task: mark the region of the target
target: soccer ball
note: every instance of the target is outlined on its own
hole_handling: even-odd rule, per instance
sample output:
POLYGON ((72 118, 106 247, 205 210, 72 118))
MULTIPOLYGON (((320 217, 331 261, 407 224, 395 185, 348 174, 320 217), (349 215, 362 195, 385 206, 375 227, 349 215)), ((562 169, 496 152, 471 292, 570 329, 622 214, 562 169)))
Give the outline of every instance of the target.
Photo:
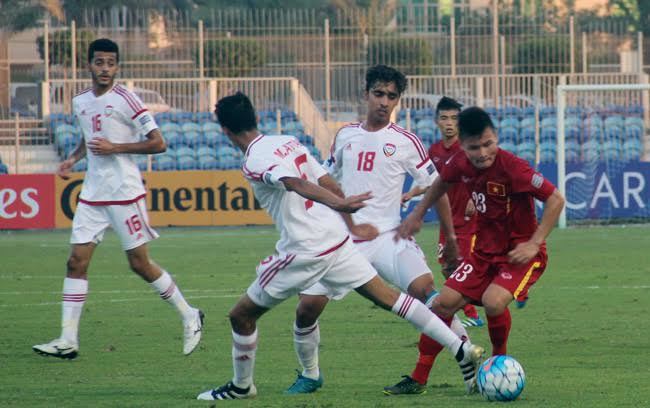
POLYGON ((513 401, 520 395, 523 390, 525 383, 525 373, 523 368, 513 357, 505 355, 498 355, 491 357, 484 362, 479 369, 477 377, 477 383, 480 394, 490 401, 513 401))

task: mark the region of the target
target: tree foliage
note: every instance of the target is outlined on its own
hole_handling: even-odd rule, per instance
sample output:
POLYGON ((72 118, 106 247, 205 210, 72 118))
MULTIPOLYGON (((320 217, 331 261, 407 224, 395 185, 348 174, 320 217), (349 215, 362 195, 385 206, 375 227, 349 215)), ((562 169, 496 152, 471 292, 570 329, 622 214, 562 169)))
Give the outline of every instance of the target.
MULTIPOLYGON (((253 69, 263 66, 266 60, 265 48, 258 42, 254 40, 234 38, 221 38, 205 41, 204 44, 204 58, 205 72, 206 76, 215 77, 237 77, 249 75, 253 69)), ((198 63, 198 52, 195 57, 198 63)))

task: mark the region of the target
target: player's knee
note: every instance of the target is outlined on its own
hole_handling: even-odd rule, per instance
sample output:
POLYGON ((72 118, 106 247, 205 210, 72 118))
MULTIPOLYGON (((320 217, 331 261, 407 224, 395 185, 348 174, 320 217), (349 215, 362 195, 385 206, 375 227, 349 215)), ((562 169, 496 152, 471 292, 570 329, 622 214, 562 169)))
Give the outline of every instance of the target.
POLYGON ((74 278, 78 278, 86 274, 86 272, 89 262, 89 260, 78 256, 73 254, 68 258, 67 265, 67 272, 68 276, 74 278))
POLYGON ((456 305, 449 301, 450 300, 445 299, 440 296, 436 296, 433 300, 431 310, 437 315, 444 318, 452 318, 455 313, 457 309, 456 305))
POLYGON ((129 265, 131 270, 136 273, 142 275, 150 264, 150 262, 148 259, 144 259, 140 257, 129 257, 129 265))
POLYGON ((501 299, 488 296, 484 296, 482 300, 483 305, 487 315, 493 316, 497 316, 502 314, 505 310, 507 306, 507 302, 501 299))
POLYGON ((241 334, 250 334, 254 331, 255 327, 255 321, 247 316, 239 309, 235 307, 229 312, 228 316, 232 327, 235 332, 241 334))
POLYGON ((299 327, 308 327, 314 324, 318 319, 324 307, 323 302, 307 301, 301 300, 296 310, 296 322, 299 327))

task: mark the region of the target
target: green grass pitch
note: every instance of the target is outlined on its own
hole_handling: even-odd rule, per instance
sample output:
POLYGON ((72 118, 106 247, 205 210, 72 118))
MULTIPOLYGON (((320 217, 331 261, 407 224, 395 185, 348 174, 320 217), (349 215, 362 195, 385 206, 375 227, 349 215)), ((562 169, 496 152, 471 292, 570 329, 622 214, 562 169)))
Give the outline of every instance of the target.
MULTIPOLYGON (((277 233, 270 227, 243 228, 160 229, 162 237, 150 245, 152 258, 172 273, 188 300, 206 312, 203 342, 191 357, 182 356, 182 327, 176 312, 130 271, 115 235, 110 232, 97 250, 89 271, 90 290, 80 325, 80 356, 68 362, 36 355, 30 346, 50 340, 59 335, 61 290, 70 231, 34 232, 0 232, 0 407, 199 407, 212 405, 193 400, 198 393, 231 379, 231 337, 226 313, 254 277, 255 264, 273 251, 277 233)), ((527 373, 526 388, 514 407, 650 407, 650 237, 647 226, 617 226, 555 230, 549 241, 549 267, 532 291, 529 303, 523 310, 514 309, 509 351, 521 362, 527 373)), ((397 382, 402 374, 409 374, 417 357, 417 333, 410 325, 352 293, 342 301, 331 303, 321 319, 321 365, 326 385, 315 394, 287 398, 281 392, 293 382, 298 365, 292 346, 292 324, 296 298, 290 299, 262 318, 256 368, 257 399, 216 404, 246 407, 476 407, 489 405, 478 396, 465 396, 459 371, 448 352, 443 352, 433 370, 425 396, 383 397, 382 387, 397 382)), ((437 230, 429 226, 417 237, 426 254, 432 254, 437 230)), ((486 328, 469 329, 474 342, 490 348, 486 328)), ((434 265, 438 285, 443 281, 434 265)))

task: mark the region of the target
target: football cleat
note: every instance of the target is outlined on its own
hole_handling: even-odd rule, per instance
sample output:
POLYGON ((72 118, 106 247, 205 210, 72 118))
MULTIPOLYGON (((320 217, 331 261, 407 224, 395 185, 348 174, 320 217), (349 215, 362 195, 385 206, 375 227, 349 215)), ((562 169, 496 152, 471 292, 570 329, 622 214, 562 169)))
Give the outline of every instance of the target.
POLYGON ((384 387, 383 393, 388 396, 395 395, 417 395, 426 393, 426 386, 417 382, 408 375, 404 375, 402 380, 395 385, 391 386, 384 387))
POLYGON ((472 345, 466 342, 463 342, 462 346, 464 354, 462 359, 458 362, 464 381, 467 394, 471 394, 477 391, 476 380, 478 369, 482 361, 483 356, 485 352, 484 348, 476 345, 472 345))
POLYGON ((78 345, 67 341, 61 338, 58 338, 46 344, 35 345, 32 347, 35 352, 42 355, 55 357, 65 359, 73 359, 77 357, 78 353, 78 345))
POLYGON ((206 391, 197 396, 197 400, 213 401, 218 400, 248 399, 256 397, 257 393, 255 385, 251 384, 248 388, 244 389, 237 387, 230 381, 219 388, 206 391))
POLYGON ((184 323, 184 334, 183 353, 187 355, 191 354, 200 342, 202 333, 202 327, 204 319, 204 314, 201 310, 197 309, 193 309, 194 315, 189 322, 184 323))
POLYGON ((469 327, 481 327, 485 325, 484 321, 479 317, 475 318, 467 317, 461 320, 461 322, 462 326, 466 328, 469 327))
POLYGON ((525 307, 527 303, 528 299, 529 298, 524 298, 526 299, 517 299, 515 303, 517 308, 517 309, 521 309, 525 307))
POLYGON ((322 387, 323 383, 322 373, 317 380, 305 377, 299 372, 296 380, 285 392, 285 394, 300 394, 313 393, 318 389, 322 387))

